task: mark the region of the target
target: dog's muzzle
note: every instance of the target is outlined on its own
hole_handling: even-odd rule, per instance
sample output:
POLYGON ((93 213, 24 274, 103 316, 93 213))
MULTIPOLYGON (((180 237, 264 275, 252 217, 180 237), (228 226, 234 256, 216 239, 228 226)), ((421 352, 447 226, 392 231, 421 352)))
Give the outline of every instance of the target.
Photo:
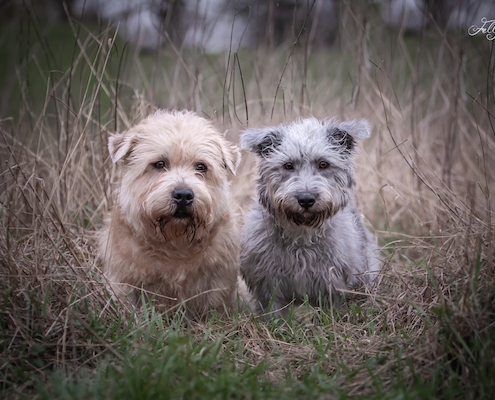
POLYGON ((295 199, 299 207, 298 209, 293 209, 286 213, 287 218, 293 221, 297 225, 312 227, 319 227, 330 215, 328 209, 321 209, 321 204, 317 204, 318 195, 310 192, 306 192, 295 195, 295 199))
POLYGON ((191 189, 185 188, 176 188, 172 193, 172 199, 176 206, 176 210, 173 216, 178 219, 187 218, 191 218, 191 211, 190 209, 194 199, 194 193, 191 189))

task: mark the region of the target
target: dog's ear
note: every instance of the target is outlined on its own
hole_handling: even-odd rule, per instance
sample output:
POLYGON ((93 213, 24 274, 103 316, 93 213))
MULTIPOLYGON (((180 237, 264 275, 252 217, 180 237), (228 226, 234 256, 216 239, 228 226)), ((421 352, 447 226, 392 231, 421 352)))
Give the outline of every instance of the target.
POLYGON ((264 158, 268 157, 282 142, 283 134, 278 128, 264 128, 262 129, 250 129, 245 131, 241 136, 240 142, 242 148, 247 149, 264 158))
POLYGON ((356 119, 358 120, 347 121, 336 123, 330 122, 327 127, 327 134, 329 139, 332 143, 343 147, 345 153, 350 154, 354 154, 355 152, 356 140, 362 140, 368 138, 370 135, 370 127, 367 121, 363 119, 356 119))
POLYGON ((108 147, 111 159, 115 163, 124 158, 129 154, 132 148, 135 143, 135 137, 132 133, 126 132, 128 133, 118 133, 110 135, 108 139, 108 147))
POLYGON ((233 144, 226 141, 223 142, 222 149, 223 157, 225 165, 232 173, 234 175, 235 175, 237 168, 240 164, 241 156, 239 148, 233 144))

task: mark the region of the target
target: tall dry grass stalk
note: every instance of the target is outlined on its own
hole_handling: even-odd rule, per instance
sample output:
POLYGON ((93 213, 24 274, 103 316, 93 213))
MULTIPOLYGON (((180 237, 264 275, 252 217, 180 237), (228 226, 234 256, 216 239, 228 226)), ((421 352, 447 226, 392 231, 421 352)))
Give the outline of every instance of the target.
MULTIPOLYGON (((333 48, 321 49, 292 45, 209 55, 171 43, 156 53, 139 55, 119 41, 112 27, 89 32, 85 26, 71 20, 62 56, 47 40, 40 40, 44 27, 31 17, 22 23, 31 40, 21 37, 9 95, 19 100, 17 110, 3 108, 0 124, 0 286, 1 366, 4 389, 24 393, 34 390, 30 373, 45 375, 54 367, 75 371, 96 366, 102 355, 123 358, 117 342, 102 333, 116 325, 124 333, 129 317, 105 290, 91 235, 100 226, 102 213, 112 205, 112 190, 119 178, 107 155, 106 143, 109 132, 124 130, 156 108, 188 108, 214 120, 234 142, 243 128, 285 122, 304 116, 351 118, 366 117, 373 127, 373 137, 364 144, 358 164, 358 202, 371 226, 376 229, 385 262, 381 287, 357 314, 345 313, 323 324, 311 324, 311 336, 326 336, 330 325, 334 340, 325 367, 331 377, 343 362, 351 370, 371 355, 383 355, 383 363, 375 368, 386 387, 393 378, 397 360, 389 356, 399 350, 413 365, 403 384, 411 384, 415 373, 427 380, 435 374, 435 364, 451 364, 469 388, 489 360, 495 353, 493 342, 479 349, 477 343, 493 336, 495 301, 494 185, 495 181, 494 77, 495 58, 491 41, 433 27, 412 38, 383 29, 370 7, 342 1, 340 33, 333 48)), ((236 328, 246 349, 245 363, 273 360, 269 378, 279 382, 284 377, 284 361, 296 365, 295 371, 317 361, 312 346, 292 346, 255 320, 245 316, 236 328)), ((368 393, 373 377, 362 369, 350 380, 341 375, 351 395, 368 393)), ((233 323, 224 321, 217 329, 220 333, 233 323)), ((191 331, 204 333, 206 328, 198 324, 191 331)))

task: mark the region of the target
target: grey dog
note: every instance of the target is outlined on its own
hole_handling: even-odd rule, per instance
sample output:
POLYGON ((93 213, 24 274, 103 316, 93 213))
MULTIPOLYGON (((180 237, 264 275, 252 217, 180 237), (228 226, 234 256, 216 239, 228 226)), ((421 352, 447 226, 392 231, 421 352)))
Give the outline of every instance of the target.
POLYGON ((248 213, 242 235, 241 272, 258 305, 266 311, 271 305, 277 317, 287 316, 288 306, 291 302, 299 303, 306 298, 312 306, 329 306, 345 298, 346 292, 354 290, 365 284, 372 285, 381 267, 376 238, 367 230, 355 205, 354 194, 355 183, 353 160, 357 151, 357 140, 369 137, 370 129, 366 120, 338 122, 334 119, 321 122, 314 118, 308 118, 283 126, 246 130, 241 137, 241 145, 255 153, 259 161, 258 201, 248 213))

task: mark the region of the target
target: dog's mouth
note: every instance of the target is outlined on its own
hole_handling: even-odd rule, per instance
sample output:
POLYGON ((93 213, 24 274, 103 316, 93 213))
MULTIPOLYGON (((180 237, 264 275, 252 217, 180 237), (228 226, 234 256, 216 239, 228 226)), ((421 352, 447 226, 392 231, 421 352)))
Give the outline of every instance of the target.
POLYGON ((192 216, 189 212, 181 210, 177 210, 173 215, 173 218, 178 219, 183 219, 192 218, 192 216))
POLYGON ((188 219, 193 220, 193 216, 192 213, 184 210, 178 210, 171 214, 164 216, 160 216, 156 218, 156 225, 163 226, 174 220, 186 220, 188 219))
POLYGON ((164 215, 156 217, 153 224, 158 233, 159 231, 166 241, 171 241, 180 240, 181 237, 190 242, 194 241, 198 229, 205 226, 204 221, 198 220, 192 212, 188 210, 177 210, 172 214, 164 215))
POLYGON ((318 216, 313 213, 311 213, 306 211, 306 212, 299 214, 295 214, 293 217, 294 222, 299 225, 311 225, 313 222, 317 217, 318 216))
POLYGON ((319 227, 328 216, 323 213, 319 213, 306 211, 299 213, 292 213, 286 216, 293 221, 296 225, 312 227, 319 227))

